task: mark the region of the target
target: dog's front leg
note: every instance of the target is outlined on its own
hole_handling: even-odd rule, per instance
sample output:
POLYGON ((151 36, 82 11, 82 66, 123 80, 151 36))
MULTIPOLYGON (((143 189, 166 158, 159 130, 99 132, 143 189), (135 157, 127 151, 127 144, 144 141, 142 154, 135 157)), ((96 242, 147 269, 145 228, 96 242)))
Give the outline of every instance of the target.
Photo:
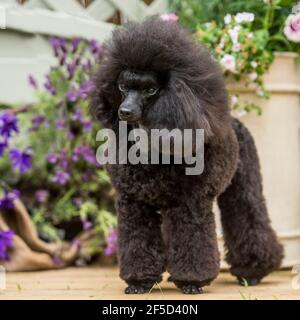
POLYGON ((161 282, 161 275, 165 268, 165 261, 164 248, 161 231, 161 217, 154 208, 143 203, 137 201, 133 198, 129 198, 124 195, 119 195, 117 202, 118 218, 119 246, 119 252, 120 274, 121 278, 127 282, 128 286, 124 292, 130 294, 139 293, 143 293, 148 290, 157 282, 161 282))
POLYGON ((202 293, 202 287, 209 284, 219 273, 219 253, 217 243, 214 217, 212 211, 212 200, 206 200, 194 204, 193 201, 184 201, 182 206, 164 211, 164 226, 166 234, 167 244, 167 269, 171 276, 169 280, 173 281, 184 293, 202 293))

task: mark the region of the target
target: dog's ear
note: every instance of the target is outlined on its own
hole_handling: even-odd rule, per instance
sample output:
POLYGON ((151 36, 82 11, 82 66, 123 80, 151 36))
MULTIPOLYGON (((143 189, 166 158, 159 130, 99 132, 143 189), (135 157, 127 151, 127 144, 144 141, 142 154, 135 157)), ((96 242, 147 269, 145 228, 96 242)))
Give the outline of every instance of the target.
MULTIPOLYGON (((189 75, 178 73, 175 71, 171 71, 169 76, 168 83, 164 91, 158 102, 158 108, 169 114, 164 114, 164 119, 171 119, 170 127, 182 129, 204 129, 206 141, 212 137, 218 138, 225 135, 228 129, 229 113, 224 111, 224 107, 223 104, 227 104, 226 97, 226 91, 220 102, 221 105, 217 105, 216 99, 211 97, 213 90, 208 90, 205 85, 196 87, 194 87, 190 78, 184 78, 189 75)), ((201 83, 199 80, 197 84, 201 83)))
POLYGON ((164 121, 167 121, 168 129, 172 129, 177 128, 182 130, 185 129, 204 129, 205 135, 206 137, 210 137, 213 133, 203 105, 202 107, 201 102, 197 96, 193 91, 193 89, 186 84, 186 82, 173 71, 171 70, 167 84, 162 93, 155 106, 158 113, 162 116, 164 121))
POLYGON ((90 110, 92 114, 95 118, 101 122, 104 127, 113 129, 117 126, 118 122, 118 108, 121 102, 121 95, 117 87, 117 80, 119 75, 121 71, 117 66, 117 64, 112 63, 111 58, 106 57, 100 61, 100 66, 95 74, 93 78, 94 88, 90 95, 90 110))

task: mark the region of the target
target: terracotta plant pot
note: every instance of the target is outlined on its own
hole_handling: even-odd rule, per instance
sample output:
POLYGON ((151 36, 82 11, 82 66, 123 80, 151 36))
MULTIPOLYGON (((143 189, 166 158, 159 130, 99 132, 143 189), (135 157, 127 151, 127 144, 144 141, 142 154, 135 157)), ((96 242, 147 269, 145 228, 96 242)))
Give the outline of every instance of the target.
MULTIPOLYGON (((228 88, 231 93, 240 95, 241 99, 255 102, 262 107, 262 115, 248 114, 240 118, 250 130, 255 140, 258 150, 263 178, 264 193, 272 224, 285 248, 285 258, 282 267, 290 267, 296 264, 300 264, 300 145, 300 105, 299 101, 300 87, 300 68, 296 60, 298 55, 294 53, 276 53, 276 57, 269 71, 265 76, 265 84, 271 95, 269 101, 257 97, 253 88, 246 87, 242 82, 235 84, 228 84, 228 88)), ((218 234, 221 235, 220 223, 218 225, 218 234)))

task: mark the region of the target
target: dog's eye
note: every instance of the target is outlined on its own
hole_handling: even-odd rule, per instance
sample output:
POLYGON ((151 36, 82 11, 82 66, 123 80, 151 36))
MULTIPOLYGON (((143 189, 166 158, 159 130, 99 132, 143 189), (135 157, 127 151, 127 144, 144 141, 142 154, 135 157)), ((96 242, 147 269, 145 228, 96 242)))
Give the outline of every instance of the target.
POLYGON ((119 83, 118 86, 119 90, 122 92, 126 92, 127 90, 126 86, 123 84, 119 83))
POLYGON ((150 96, 152 96, 156 94, 158 90, 157 88, 150 88, 146 90, 146 93, 150 96))

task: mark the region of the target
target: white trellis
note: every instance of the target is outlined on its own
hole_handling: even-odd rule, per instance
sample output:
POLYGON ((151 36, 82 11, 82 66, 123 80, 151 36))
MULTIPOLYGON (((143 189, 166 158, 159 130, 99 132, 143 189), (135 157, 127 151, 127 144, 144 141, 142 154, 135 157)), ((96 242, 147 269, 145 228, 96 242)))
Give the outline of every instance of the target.
POLYGON ((34 101, 34 96, 27 84, 27 78, 29 73, 41 79, 53 62, 50 47, 47 39, 48 35, 62 36, 67 38, 78 37, 86 39, 95 39, 102 41, 109 36, 115 25, 107 21, 118 11, 122 21, 131 20, 141 20, 149 15, 167 12, 167 0, 155 0, 149 5, 140 0, 94 0, 86 7, 82 6, 77 0, 28 0, 21 6, 17 0, 0 0, 0 9, 0 103, 29 103, 34 101))

